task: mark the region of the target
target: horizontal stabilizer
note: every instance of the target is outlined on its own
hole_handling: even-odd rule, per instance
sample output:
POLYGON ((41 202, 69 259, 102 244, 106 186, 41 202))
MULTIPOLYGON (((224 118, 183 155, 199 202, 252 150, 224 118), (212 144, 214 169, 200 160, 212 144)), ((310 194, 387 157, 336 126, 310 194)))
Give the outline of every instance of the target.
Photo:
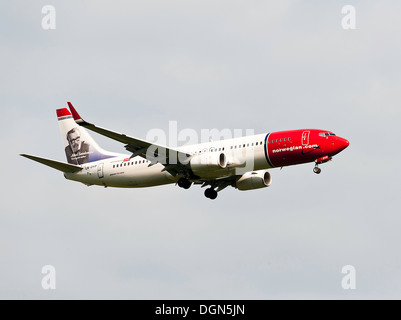
POLYGON ((25 154, 19 154, 22 156, 32 160, 48 166, 60 171, 67 173, 72 173, 80 171, 83 169, 81 166, 74 165, 48 159, 25 154))

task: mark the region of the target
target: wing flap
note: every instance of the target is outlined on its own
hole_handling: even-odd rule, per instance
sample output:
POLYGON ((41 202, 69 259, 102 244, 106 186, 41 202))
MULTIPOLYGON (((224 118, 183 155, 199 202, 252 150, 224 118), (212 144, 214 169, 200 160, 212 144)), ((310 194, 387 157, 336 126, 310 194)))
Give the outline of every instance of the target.
POLYGON ((74 173, 82 170, 83 168, 80 166, 65 163, 53 160, 47 159, 25 154, 21 154, 19 155, 50 167, 63 172, 74 173))

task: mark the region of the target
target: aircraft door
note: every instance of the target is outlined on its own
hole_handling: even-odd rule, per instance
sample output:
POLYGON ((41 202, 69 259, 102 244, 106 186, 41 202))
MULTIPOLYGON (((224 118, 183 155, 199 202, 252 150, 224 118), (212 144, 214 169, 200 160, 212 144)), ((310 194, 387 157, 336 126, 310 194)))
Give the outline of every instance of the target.
POLYGON ((99 179, 105 178, 104 177, 104 163, 100 163, 98 166, 97 170, 99 179))

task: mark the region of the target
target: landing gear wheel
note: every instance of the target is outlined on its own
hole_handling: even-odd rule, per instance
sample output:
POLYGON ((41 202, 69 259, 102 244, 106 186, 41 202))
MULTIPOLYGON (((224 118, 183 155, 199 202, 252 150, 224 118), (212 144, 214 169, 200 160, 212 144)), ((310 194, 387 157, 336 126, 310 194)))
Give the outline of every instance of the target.
POLYGON ((180 178, 178 181, 178 186, 185 189, 189 189, 191 187, 192 183, 188 180, 185 178, 180 178))
POLYGON ((212 191, 212 192, 209 198, 213 200, 217 198, 218 194, 217 191, 213 190, 212 191))
POLYGON ((313 172, 317 174, 320 174, 321 173, 321 169, 316 166, 315 168, 314 166, 313 172))
POLYGON ((206 189, 204 193, 207 198, 212 199, 212 200, 217 198, 218 193, 213 188, 209 188, 207 189, 206 189))

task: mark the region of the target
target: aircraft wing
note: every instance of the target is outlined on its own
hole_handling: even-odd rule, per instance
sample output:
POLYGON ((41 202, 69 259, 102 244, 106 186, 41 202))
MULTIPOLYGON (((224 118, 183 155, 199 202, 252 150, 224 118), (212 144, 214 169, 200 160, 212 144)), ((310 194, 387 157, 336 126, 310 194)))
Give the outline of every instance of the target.
POLYGON ((102 135, 125 144, 125 149, 132 153, 131 157, 140 156, 146 158, 151 161, 151 165, 158 163, 164 164, 165 168, 163 168, 174 176, 185 171, 185 165, 189 162, 191 155, 163 146, 158 145, 144 140, 128 136, 124 134, 116 132, 103 128, 97 126, 82 119, 82 118, 70 102, 67 102, 76 123, 90 130, 98 133, 102 135))
POLYGON ((48 159, 25 154, 19 154, 22 156, 32 160, 48 166, 60 171, 65 172, 72 173, 80 171, 83 169, 81 166, 74 165, 48 159))

